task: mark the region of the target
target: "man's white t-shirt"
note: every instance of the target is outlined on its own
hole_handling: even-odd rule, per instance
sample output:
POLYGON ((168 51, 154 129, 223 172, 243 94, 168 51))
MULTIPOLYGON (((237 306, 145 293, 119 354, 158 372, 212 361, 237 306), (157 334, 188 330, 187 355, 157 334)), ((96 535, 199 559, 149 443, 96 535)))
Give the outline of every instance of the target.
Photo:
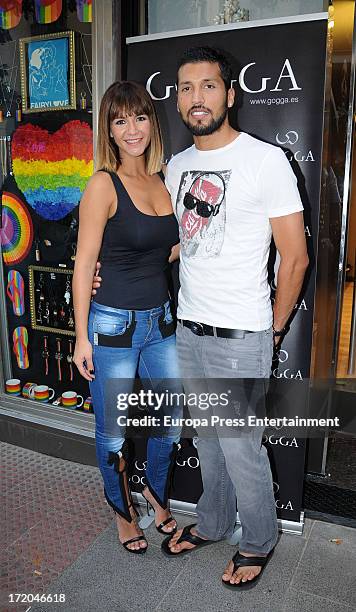
POLYGON ((269 286, 267 280, 267 266, 271 237, 270 218, 283 216, 303 210, 297 186, 296 178, 282 150, 241 132, 232 143, 218 149, 205 151, 198 150, 194 145, 172 158, 167 167, 166 184, 172 198, 172 204, 180 226, 180 287, 177 318, 200 322, 218 327, 259 331, 269 328, 272 323, 272 312, 269 286), (199 215, 209 210, 213 213, 208 217, 199 215))

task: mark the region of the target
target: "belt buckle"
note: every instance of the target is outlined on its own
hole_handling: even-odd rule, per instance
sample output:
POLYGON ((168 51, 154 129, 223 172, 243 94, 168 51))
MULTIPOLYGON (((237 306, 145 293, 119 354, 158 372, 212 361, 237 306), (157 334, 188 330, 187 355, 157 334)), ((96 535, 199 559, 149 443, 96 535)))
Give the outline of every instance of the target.
POLYGON ((199 336, 203 336, 204 334, 204 328, 202 323, 196 322, 192 322, 191 329, 193 333, 199 336))

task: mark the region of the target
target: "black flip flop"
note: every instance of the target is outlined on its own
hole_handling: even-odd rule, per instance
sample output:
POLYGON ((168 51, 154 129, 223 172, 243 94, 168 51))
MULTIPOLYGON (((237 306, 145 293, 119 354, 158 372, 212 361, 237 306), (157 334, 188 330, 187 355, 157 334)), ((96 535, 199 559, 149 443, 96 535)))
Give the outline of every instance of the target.
POLYGON ((179 544, 183 542, 188 542, 194 545, 195 547, 191 549, 185 549, 179 552, 172 552, 168 545, 173 536, 166 538, 162 543, 161 547, 163 552, 166 556, 173 557, 181 556, 192 552, 201 547, 214 543, 214 541, 204 539, 192 534, 190 531, 191 528, 196 526, 196 524, 192 524, 185 527, 184 528, 181 535, 175 544, 179 544))
POLYGON ((247 557, 239 553, 239 551, 234 555, 232 559, 234 566, 233 573, 235 573, 239 567, 257 566, 261 566, 261 571, 257 576, 252 579, 245 582, 233 583, 233 584, 228 581, 222 580, 223 585, 228 589, 232 589, 249 590, 255 587, 258 581, 261 577, 264 570, 272 556, 274 550, 271 550, 266 557, 252 556, 254 557, 247 557))

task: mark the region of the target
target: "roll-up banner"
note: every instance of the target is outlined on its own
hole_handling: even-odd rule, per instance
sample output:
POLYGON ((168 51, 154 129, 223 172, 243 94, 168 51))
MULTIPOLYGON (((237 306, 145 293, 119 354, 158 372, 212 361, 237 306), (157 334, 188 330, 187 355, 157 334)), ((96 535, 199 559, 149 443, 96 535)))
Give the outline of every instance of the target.
MULTIPOLYGON (((304 207, 305 229, 310 260, 310 265, 302 296, 295 308, 294 320, 273 365, 272 384, 292 380, 292 392, 303 409, 308 400, 308 381, 310 373, 315 282, 315 267, 319 216, 327 27, 327 14, 321 13, 285 20, 272 20, 231 25, 220 27, 176 32, 128 39, 128 78, 144 83, 155 103, 161 125, 167 159, 192 144, 191 135, 182 123, 177 111, 175 86, 177 61, 187 47, 199 45, 207 45, 223 49, 234 58, 233 85, 236 89, 236 102, 230 114, 230 121, 233 126, 271 144, 282 147, 295 173, 304 207)), ((305 450, 305 440, 299 437, 288 437, 270 429, 264 439, 270 456, 274 482, 276 503, 280 519, 298 524, 301 519, 305 450)), ((172 498, 179 501, 195 503, 201 494, 201 483, 198 460, 193 439, 183 450, 176 465, 172 498)), ((143 484, 144 462, 139 460, 132 478, 132 486, 143 484)), ((271 280, 272 300, 275 287, 273 274, 271 280)), ((283 392, 278 395, 283 401, 283 392)))

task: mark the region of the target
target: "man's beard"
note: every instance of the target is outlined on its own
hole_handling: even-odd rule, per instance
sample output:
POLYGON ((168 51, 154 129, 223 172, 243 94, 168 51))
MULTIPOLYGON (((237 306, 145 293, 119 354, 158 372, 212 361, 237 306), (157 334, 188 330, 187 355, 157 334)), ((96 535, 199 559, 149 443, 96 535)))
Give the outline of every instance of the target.
POLYGON ((201 124, 193 124, 188 121, 190 120, 184 120, 182 116, 182 121, 192 134, 194 136, 207 136, 212 134, 216 131, 220 129, 226 118, 228 111, 228 107, 227 104, 220 116, 215 119, 213 117, 209 124, 205 125, 201 124))

